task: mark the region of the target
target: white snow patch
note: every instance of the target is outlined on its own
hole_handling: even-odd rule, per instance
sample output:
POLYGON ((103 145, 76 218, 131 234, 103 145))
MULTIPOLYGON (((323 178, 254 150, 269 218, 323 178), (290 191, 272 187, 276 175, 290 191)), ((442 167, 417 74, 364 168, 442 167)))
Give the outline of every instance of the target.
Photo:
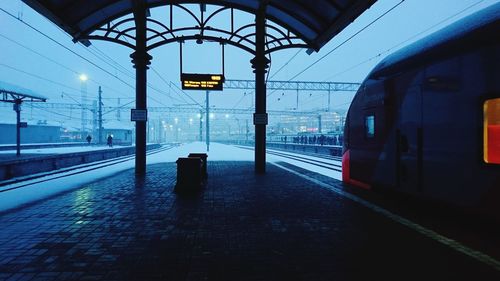
MULTIPOLYGON (((72 174, 80 170, 75 170, 53 176, 50 176, 16 184, 0 187, 1 191, 30 183, 34 184, 3 192, 0 193, 0 212, 15 208, 34 201, 43 199, 61 192, 77 188, 83 185, 134 167, 135 162, 133 158, 125 162, 103 168, 85 172, 60 178, 55 178, 66 174, 72 174), (51 179, 45 182, 35 183, 43 179, 51 179)), ((213 161, 254 161, 254 151, 233 146, 216 143, 211 143, 209 152, 206 151, 206 145, 201 142, 195 142, 186 144, 158 153, 147 156, 147 164, 152 164, 170 162, 174 162, 180 157, 186 157, 190 153, 208 153, 208 162, 213 161)), ((334 178, 340 179, 341 173, 294 160, 277 156, 267 155, 268 162, 281 161, 334 178)), ((324 161, 325 159, 318 158, 324 161)))

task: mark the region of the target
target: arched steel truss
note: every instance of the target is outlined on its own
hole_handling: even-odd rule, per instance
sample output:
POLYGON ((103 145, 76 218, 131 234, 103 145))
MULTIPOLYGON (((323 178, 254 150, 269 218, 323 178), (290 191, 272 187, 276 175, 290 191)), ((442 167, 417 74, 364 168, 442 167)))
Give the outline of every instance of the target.
MULTIPOLYGON (((236 27, 235 28, 235 8, 225 7, 219 7, 207 15, 200 5, 200 11, 199 16, 185 5, 179 4, 171 4, 168 22, 167 24, 155 19, 147 17, 147 51, 151 50, 163 45, 175 42, 184 43, 182 42, 193 40, 199 43, 205 41, 231 45, 246 51, 255 56, 255 41, 251 39, 255 37, 255 22, 236 27), (191 26, 176 27, 174 24, 174 17, 177 12, 183 12, 194 20, 195 25, 191 26), (229 29, 220 28, 211 25, 215 17, 225 12, 230 13, 229 29)), ((101 40, 114 42, 135 50, 135 30, 134 17, 132 14, 114 23, 110 22, 99 28, 93 33, 85 36, 81 36, 79 40, 85 39, 92 40, 101 40)), ((303 42, 300 38, 282 27, 268 20, 265 25, 267 30, 266 34, 265 53, 268 54, 280 50, 290 48, 308 48, 307 44, 303 42)), ((240 10, 236 10, 243 13, 246 11, 240 10)))

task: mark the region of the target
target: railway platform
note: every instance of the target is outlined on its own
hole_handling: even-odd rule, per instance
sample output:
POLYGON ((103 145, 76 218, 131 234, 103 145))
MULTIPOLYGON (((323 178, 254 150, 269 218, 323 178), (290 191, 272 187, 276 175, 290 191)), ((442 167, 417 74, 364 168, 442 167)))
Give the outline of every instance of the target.
POLYGON ((0 280, 500 280, 498 236, 494 234, 480 245, 466 244, 430 229, 413 221, 411 212, 401 216, 392 211, 399 207, 383 207, 383 199, 369 198, 362 192, 353 192, 337 180, 281 162, 269 163, 266 175, 255 175, 253 161, 212 161, 208 161, 209 178, 206 185, 200 192, 190 195, 173 193, 176 177, 176 163, 149 164, 147 177, 138 180, 131 169, 56 196, 0 214, 0 280))

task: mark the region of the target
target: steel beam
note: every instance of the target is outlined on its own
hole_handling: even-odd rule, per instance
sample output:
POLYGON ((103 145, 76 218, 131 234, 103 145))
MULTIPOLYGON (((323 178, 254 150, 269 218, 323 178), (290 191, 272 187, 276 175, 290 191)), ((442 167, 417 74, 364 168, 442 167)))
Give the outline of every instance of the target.
MULTIPOLYGON (((145 2, 140 0, 134 0, 134 18, 136 26, 136 41, 135 52, 131 54, 132 62, 136 71, 136 109, 143 110, 147 110, 147 70, 152 58, 147 52, 147 41, 146 10, 145 2)), ((144 176, 146 172, 146 121, 136 121, 136 141, 135 174, 138 176, 144 176)))
POLYGON ((266 129, 267 123, 266 100, 266 85, 265 76, 269 61, 265 56, 265 49, 266 45, 265 38, 266 37, 265 22, 266 1, 262 1, 256 16, 255 51, 255 56, 251 61, 255 76, 255 113, 254 117, 255 133, 255 173, 262 174, 266 172, 266 129), (263 116, 266 116, 265 122, 262 122, 263 116))
MULTIPOLYGON (((361 83, 339 82, 327 82, 305 81, 274 81, 270 80, 266 82, 266 88, 270 90, 285 90, 308 91, 357 91, 361 83)), ((223 85, 224 89, 255 89, 255 80, 227 79, 226 79, 223 85)))

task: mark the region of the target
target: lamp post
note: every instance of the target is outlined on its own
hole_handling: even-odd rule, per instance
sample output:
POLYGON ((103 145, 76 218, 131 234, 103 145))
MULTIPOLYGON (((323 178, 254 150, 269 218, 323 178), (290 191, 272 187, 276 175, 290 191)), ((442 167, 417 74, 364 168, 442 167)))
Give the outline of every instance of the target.
POLYGON ((226 123, 228 127, 228 141, 229 141, 231 137, 230 134, 231 129, 230 128, 230 124, 229 119, 230 115, 229 114, 225 114, 225 117, 226 123))
POLYGON ((86 131, 86 122, 87 116, 86 108, 85 104, 87 96, 87 86, 86 81, 88 80, 88 76, 85 74, 80 74, 79 78, 81 86, 81 137, 82 141, 85 137, 86 131))
POLYGON ((206 142, 207 152, 209 152, 210 138, 210 134, 209 119, 209 91, 206 91, 206 142))

